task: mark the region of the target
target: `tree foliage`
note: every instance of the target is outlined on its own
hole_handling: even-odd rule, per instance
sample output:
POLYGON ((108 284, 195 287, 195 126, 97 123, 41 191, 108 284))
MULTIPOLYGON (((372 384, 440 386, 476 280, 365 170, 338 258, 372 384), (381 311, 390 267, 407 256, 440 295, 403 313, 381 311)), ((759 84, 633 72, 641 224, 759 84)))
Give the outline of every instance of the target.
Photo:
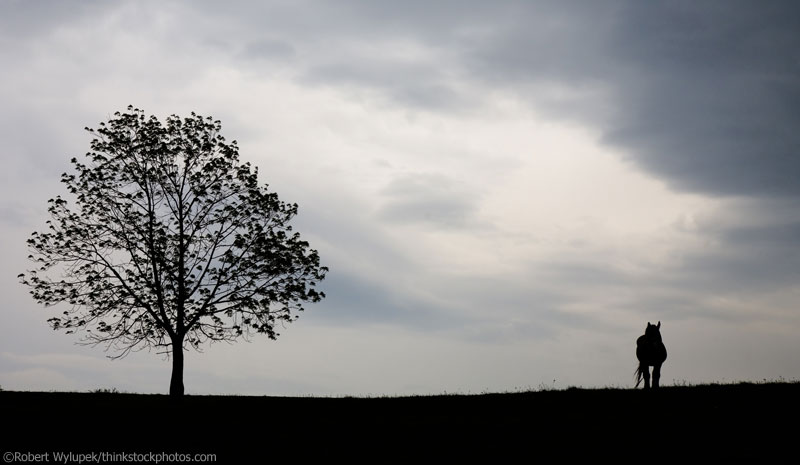
POLYGON ((258 184, 258 169, 240 162, 236 140, 229 143, 220 135, 221 122, 192 113, 190 117, 169 116, 164 123, 140 110, 130 107, 94 129, 85 128, 94 136, 84 163, 73 157, 74 174, 63 173, 62 180, 75 201, 71 204, 60 196, 48 201, 50 218, 46 232, 34 232, 27 242, 38 268, 19 275, 37 301, 47 306, 67 302, 71 308, 48 320, 54 329, 83 330, 86 342, 114 347, 122 356, 135 349, 170 347, 174 356, 186 346, 198 347, 206 341, 228 341, 258 333, 277 338, 276 324, 294 321, 304 302, 318 302, 325 296, 315 288, 327 272, 316 253, 288 224, 297 213, 298 205, 283 203, 275 193, 258 184))

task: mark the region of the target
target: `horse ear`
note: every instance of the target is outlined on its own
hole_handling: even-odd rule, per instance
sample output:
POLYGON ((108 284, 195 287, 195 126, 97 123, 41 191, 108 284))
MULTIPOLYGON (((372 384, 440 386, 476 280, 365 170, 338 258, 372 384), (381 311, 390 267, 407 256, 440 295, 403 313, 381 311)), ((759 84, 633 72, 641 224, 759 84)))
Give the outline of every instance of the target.
POLYGON ((661 326, 661 322, 659 320, 658 323, 657 327, 659 330, 661 326))

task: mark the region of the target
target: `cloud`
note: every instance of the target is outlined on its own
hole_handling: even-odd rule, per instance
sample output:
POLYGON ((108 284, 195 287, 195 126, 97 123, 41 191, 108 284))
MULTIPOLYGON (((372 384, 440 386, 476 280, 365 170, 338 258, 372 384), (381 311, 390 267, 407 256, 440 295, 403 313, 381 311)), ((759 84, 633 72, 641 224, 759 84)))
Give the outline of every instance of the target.
POLYGON ((563 117, 591 124, 602 130, 604 142, 625 150, 628 161, 668 182, 673 188, 714 195, 797 196, 799 192, 800 159, 794 155, 800 147, 800 114, 795 103, 800 96, 800 81, 796 76, 800 70, 798 6, 790 2, 776 2, 767 7, 745 2, 659 2, 643 5, 638 2, 619 2, 592 6, 584 14, 568 7, 552 9, 554 16, 532 19, 535 25, 514 24, 496 34, 476 50, 465 54, 473 75, 495 85, 505 84, 533 102, 548 105, 563 117), (550 96, 554 82, 567 97, 568 105, 552 105, 564 99, 550 96))
POLYGON ((114 7, 106 2, 91 0, 83 2, 60 2, 53 4, 12 0, 4 3, 0 7, 0 37, 12 38, 16 41, 49 32, 62 25, 68 24, 77 19, 89 14, 103 15, 114 7))
MULTIPOLYGON (((707 295, 728 295, 740 298, 767 297, 777 292, 793 289, 800 278, 800 255, 797 251, 797 246, 800 242, 800 225, 795 217, 773 217, 768 221, 760 221, 755 224, 745 220, 728 220, 720 219, 715 223, 708 225, 701 233, 706 239, 708 245, 685 258, 682 265, 682 289, 694 289, 707 295)), ((748 206, 740 206, 736 211, 740 213, 748 210, 748 206)), ((791 304, 786 310, 792 309, 795 304, 791 304)), ((764 209, 769 212, 768 205, 764 209)))
POLYGON ((360 58, 351 58, 352 61, 332 63, 313 68, 307 71, 301 82, 314 85, 341 86, 362 92, 368 89, 374 93, 388 97, 392 104, 425 109, 452 109, 463 105, 465 98, 460 95, 457 88, 443 76, 438 76, 433 73, 433 67, 429 65, 419 65, 412 63, 379 62, 376 59, 364 64, 360 58))
POLYGON ((476 226, 475 214, 477 209, 477 195, 466 186, 460 184, 440 174, 421 174, 419 175, 404 175, 394 179, 382 190, 382 195, 386 199, 379 213, 380 217, 391 222, 408 223, 427 223, 446 228, 476 226))
POLYGON ((243 55, 248 58, 271 61, 275 60, 280 61, 289 60, 295 57, 296 51, 294 47, 290 44, 281 40, 261 39, 249 43, 244 47, 243 55))
MULTIPOLYGON (((188 34, 203 37, 198 43, 228 41, 241 54, 227 55, 219 49, 209 56, 221 63, 292 59, 300 84, 333 86, 383 96, 396 105, 439 111, 459 112, 498 92, 519 96, 556 116, 593 125, 602 131, 605 143, 624 149, 631 163, 669 182, 673 188, 714 195, 797 196, 797 157, 800 89, 798 79, 800 33, 796 18, 799 7, 790 2, 773 2, 768 6, 742 2, 652 2, 646 6, 630 1, 575 5, 558 2, 505 2, 502 6, 473 2, 404 3, 401 9, 390 2, 337 2, 336 7, 322 3, 260 4, 233 2, 222 7, 213 3, 179 3, 148 17, 154 29, 139 32, 172 44, 163 51, 169 54, 193 48, 182 38, 188 34)), ((3 16, 11 33, 6 39, 51 34, 56 23, 62 30, 89 17, 132 18, 141 27, 143 13, 124 5, 113 11, 104 3, 81 4, 80 8, 40 8, 13 1, 3 16)), ((114 22, 119 31, 126 33, 125 23, 114 22)))
POLYGON ((800 190, 795 180, 800 172, 800 163, 795 155, 800 144, 798 101, 800 97, 800 46, 799 7, 791 2, 774 2, 767 6, 740 1, 695 3, 620 1, 577 5, 560 2, 511 2, 489 7, 480 2, 439 3, 435 6, 413 3, 397 8, 389 2, 345 3, 337 7, 329 24, 319 24, 301 41, 310 61, 301 64, 304 74, 300 82, 372 90, 401 105, 451 112, 474 106, 493 93, 506 93, 523 98, 550 115, 598 127, 606 144, 625 150, 628 161, 668 182, 674 189, 714 195, 796 196, 800 190))

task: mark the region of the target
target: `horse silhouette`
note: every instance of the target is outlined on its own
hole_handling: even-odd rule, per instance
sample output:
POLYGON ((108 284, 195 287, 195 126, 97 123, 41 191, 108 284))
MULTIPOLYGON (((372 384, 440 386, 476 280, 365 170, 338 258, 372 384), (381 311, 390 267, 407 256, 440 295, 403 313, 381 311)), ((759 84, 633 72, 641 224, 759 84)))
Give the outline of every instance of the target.
POLYGON ((644 389, 650 388, 650 371, 649 366, 653 367, 652 377, 653 379, 653 388, 659 388, 659 383, 661 367, 667 357, 667 352, 662 340, 660 332, 661 323, 659 321, 657 325, 652 325, 649 321, 644 335, 640 336, 637 340, 636 356, 639 361, 639 365, 635 372, 636 381, 636 388, 644 378, 644 389))

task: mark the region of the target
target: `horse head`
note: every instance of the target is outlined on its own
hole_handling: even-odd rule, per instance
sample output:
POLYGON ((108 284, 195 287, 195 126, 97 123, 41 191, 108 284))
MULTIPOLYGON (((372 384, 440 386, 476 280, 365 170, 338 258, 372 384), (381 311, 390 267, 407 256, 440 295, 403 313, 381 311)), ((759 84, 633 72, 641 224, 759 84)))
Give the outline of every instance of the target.
POLYGON ((654 325, 649 322, 647 323, 647 327, 645 331, 645 337, 651 342, 661 342, 662 340, 660 333, 660 329, 661 325, 660 320, 657 325, 654 325))

